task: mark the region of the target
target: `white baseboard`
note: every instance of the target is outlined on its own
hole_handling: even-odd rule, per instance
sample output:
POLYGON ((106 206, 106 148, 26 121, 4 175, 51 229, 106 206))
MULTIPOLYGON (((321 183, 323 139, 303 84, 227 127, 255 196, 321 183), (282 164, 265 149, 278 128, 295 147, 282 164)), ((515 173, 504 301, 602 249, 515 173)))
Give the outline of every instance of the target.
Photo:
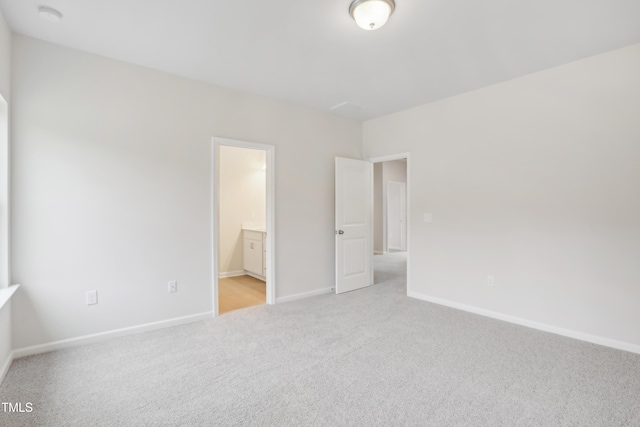
POLYGON ((34 346, 20 348, 13 351, 13 359, 36 354, 102 341, 107 339, 125 336, 184 324, 209 319, 213 317, 212 311, 198 314, 155 322, 109 331, 62 340, 34 346))
POLYGON ((311 297, 325 294, 333 292, 333 288, 324 288, 322 289, 306 292, 278 298, 276 299, 276 303, 282 303, 294 301, 303 299, 311 297))
POLYGON ((1 385, 9 370, 14 358, 14 352, 10 352, 8 355, 7 359, 0 369, 0 385, 1 385))
POLYGON ((634 353, 640 354, 640 345, 615 340, 585 333, 562 328, 533 321, 488 310, 459 303, 410 291, 406 294, 410 297, 429 302, 481 315, 488 317, 555 334, 588 342, 634 353))
POLYGON ((219 272, 218 277, 219 278, 227 278, 241 276, 246 274, 247 273, 243 270, 236 270, 238 271, 224 272, 219 272))
POLYGON ((264 276, 258 275, 251 272, 245 271, 242 273, 245 275, 247 275, 256 279, 266 282, 266 277, 264 276))

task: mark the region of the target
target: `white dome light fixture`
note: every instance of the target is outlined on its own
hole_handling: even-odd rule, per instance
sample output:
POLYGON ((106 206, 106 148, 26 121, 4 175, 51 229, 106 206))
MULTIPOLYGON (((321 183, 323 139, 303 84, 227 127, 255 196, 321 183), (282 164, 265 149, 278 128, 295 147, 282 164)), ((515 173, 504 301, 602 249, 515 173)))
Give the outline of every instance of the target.
POLYGON ((350 6, 349 11, 351 15, 356 22, 358 26, 365 30, 374 30, 383 27, 395 9, 395 4, 394 0, 354 0, 350 6))
POLYGON ((57 23, 61 21, 63 16, 62 13, 57 10, 47 6, 38 6, 38 13, 41 18, 50 22, 57 23))

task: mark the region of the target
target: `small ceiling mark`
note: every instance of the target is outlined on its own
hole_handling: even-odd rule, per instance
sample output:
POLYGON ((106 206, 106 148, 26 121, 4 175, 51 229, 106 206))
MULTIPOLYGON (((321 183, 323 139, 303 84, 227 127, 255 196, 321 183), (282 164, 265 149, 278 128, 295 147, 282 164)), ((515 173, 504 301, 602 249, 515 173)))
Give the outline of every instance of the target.
POLYGON ((47 6, 38 6, 38 14, 41 18, 45 20, 53 23, 57 23, 61 21, 63 17, 62 13, 57 10, 47 6))
POLYGON ((365 107, 361 105, 353 103, 346 101, 343 102, 338 104, 330 108, 331 111, 335 111, 339 109, 364 109, 365 107))

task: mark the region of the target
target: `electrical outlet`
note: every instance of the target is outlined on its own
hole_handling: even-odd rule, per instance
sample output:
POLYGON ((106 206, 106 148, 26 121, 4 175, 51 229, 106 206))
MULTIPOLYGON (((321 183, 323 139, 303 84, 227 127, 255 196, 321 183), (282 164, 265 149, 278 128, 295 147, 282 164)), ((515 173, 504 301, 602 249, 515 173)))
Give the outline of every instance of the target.
POLYGON ((168 284, 168 291, 169 293, 173 293, 177 292, 177 281, 169 281, 168 284))
POLYGON ((425 213, 424 216, 424 222, 429 223, 431 223, 433 220, 433 215, 430 213, 425 213))
POLYGON ((87 291, 86 294, 86 304, 89 305, 94 305, 98 303, 97 295, 97 291, 93 290, 94 291, 87 291))
POLYGON ((494 285, 494 276, 487 276, 487 285, 493 287, 494 285))

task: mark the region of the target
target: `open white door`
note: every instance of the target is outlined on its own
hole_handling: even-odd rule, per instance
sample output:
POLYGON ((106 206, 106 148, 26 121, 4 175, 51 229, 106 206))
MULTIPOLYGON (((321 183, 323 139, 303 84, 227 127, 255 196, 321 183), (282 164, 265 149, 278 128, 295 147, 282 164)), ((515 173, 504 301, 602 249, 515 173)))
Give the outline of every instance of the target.
POLYGON ((335 240, 336 244, 336 284, 335 288, 337 294, 354 290, 369 286, 372 282, 371 258, 372 254, 372 195, 373 173, 372 163, 365 161, 336 157, 336 189, 335 196, 336 216, 335 220, 336 228, 335 240))

